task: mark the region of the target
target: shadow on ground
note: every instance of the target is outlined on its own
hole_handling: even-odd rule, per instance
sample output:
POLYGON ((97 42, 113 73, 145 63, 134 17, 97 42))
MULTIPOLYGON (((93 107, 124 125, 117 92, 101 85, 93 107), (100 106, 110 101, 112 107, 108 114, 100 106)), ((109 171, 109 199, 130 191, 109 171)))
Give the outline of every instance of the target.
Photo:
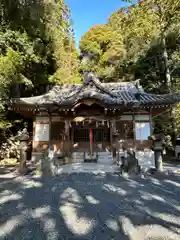
POLYGON ((63 175, 55 177, 37 178, 28 176, 24 177, 4 178, 0 179, 0 239, 15 239, 19 240, 24 239, 70 239, 77 239, 81 240, 90 239, 104 239, 134 240, 152 239, 156 240, 161 239, 164 235, 168 239, 179 239, 180 229, 180 208, 179 204, 180 200, 180 177, 177 175, 169 175, 161 174, 151 177, 143 178, 137 177, 128 179, 114 174, 102 174, 75 173, 67 175, 63 175))

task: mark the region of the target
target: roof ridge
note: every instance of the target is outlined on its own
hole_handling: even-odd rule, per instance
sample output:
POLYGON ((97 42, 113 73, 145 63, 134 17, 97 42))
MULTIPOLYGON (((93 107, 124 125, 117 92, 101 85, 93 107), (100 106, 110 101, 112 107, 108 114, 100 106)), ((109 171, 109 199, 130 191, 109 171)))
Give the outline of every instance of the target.
POLYGON ((90 77, 95 86, 102 91, 114 97, 118 97, 114 94, 111 94, 113 93, 107 90, 109 89, 105 89, 101 82, 94 74, 91 73, 87 76, 90 77))

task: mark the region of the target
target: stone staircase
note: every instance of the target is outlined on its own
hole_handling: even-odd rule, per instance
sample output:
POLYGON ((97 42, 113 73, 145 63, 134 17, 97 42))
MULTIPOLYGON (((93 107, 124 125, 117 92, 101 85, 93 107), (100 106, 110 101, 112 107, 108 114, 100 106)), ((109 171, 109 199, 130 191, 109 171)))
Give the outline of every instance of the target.
POLYGON ((73 152, 72 155, 72 162, 75 163, 83 163, 84 161, 84 152, 73 152))
POLYGON ((101 164, 108 165, 112 165, 113 163, 113 157, 111 152, 99 152, 98 163, 101 164))
MULTIPOLYGON (((98 163, 101 164, 107 165, 111 165, 113 164, 113 160, 112 153, 108 152, 98 152, 98 163)), ((73 163, 83 163, 84 161, 84 152, 74 152, 72 155, 73 163)))

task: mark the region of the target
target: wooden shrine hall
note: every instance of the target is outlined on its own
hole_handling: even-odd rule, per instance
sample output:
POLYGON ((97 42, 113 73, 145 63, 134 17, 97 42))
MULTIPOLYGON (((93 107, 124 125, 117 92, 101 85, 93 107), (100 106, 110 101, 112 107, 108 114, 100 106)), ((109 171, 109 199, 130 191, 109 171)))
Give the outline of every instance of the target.
POLYGON ((33 160, 37 160, 41 158, 44 153, 50 149, 54 151, 54 156, 66 156, 66 163, 81 162, 85 161, 85 155, 90 155, 97 154, 97 161, 104 162, 112 161, 111 154, 114 148, 118 151, 131 148, 140 153, 144 160, 142 161, 148 161, 147 159, 152 157, 151 143, 147 138, 152 134, 153 130, 152 120, 155 116, 159 115, 168 110, 169 106, 178 103, 180 99, 180 94, 175 94, 157 95, 144 92, 138 81, 132 82, 110 83, 101 83, 94 74, 90 73, 86 75, 82 84, 62 85, 54 86, 50 91, 43 95, 26 98, 12 99, 12 106, 13 110, 25 116, 29 116, 33 118, 33 137, 32 156, 33 160))

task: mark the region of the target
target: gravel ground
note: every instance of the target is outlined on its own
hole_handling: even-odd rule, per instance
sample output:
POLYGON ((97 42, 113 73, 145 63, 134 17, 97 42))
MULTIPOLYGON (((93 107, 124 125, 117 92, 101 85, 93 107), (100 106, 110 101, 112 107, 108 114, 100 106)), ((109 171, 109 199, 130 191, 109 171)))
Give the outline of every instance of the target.
POLYGON ((50 240, 74 240, 72 239, 81 240, 89 239, 96 240, 108 240, 112 239, 125 240, 180 240, 180 175, 176 174, 166 175, 164 173, 142 178, 138 177, 129 178, 116 175, 112 173, 104 174, 72 173, 72 174, 46 178, 40 178, 31 176, 23 177, 12 177, 8 176, 0 177, 0 239, 15 240, 28 239, 37 240, 41 240, 45 239, 50 240))

